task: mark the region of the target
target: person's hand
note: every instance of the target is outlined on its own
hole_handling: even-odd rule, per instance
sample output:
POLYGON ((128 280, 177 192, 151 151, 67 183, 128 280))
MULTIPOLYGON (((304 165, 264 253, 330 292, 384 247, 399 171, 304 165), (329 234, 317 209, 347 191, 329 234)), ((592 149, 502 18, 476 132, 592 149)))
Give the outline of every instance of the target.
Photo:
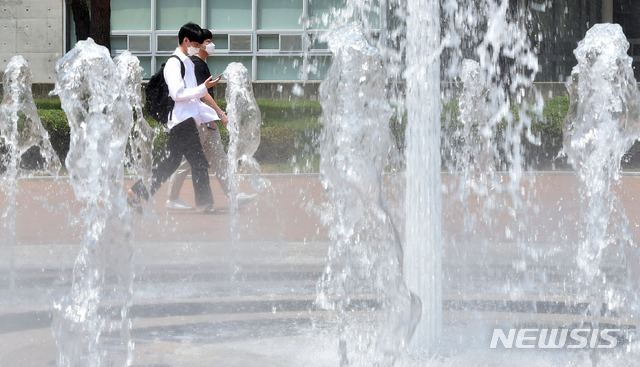
POLYGON ((228 123, 229 119, 228 121, 228 117, 225 112, 221 113, 219 117, 220 117, 221 121, 224 125, 226 127, 228 123))
POLYGON ((211 88, 215 85, 216 85, 219 80, 219 78, 214 81, 212 76, 211 76, 206 80, 205 80, 204 84, 206 88, 207 89, 211 88))

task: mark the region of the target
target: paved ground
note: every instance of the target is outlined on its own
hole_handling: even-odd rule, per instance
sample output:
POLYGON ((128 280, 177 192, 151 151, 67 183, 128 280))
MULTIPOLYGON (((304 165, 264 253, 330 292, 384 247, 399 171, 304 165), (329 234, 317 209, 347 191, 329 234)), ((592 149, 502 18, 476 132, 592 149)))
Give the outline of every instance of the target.
MULTIPOLYGON (((229 214, 229 200, 222 194, 216 180, 212 181, 215 202, 220 211, 218 215, 203 215, 193 211, 171 211, 164 208, 167 185, 163 186, 150 204, 153 210, 147 210, 144 216, 136 215, 134 220, 136 241, 228 241, 232 239, 231 224, 243 229, 239 232, 240 240, 258 240, 314 241, 327 239, 327 231, 322 225, 317 211, 318 205, 325 201, 319 178, 314 175, 286 176, 266 176, 271 186, 263 191, 256 202, 240 212, 237 218, 229 214)), ((23 244, 77 243, 82 238, 83 224, 76 219, 81 206, 74 198, 72 189, 66 180, 55 181, 34 179, 20 182, 17 198, 16 243, 23 244)), ((536 242, 555 241, 563 236, 569 240, 577 238, 581 221, 577 179, 571 172, 527 174, 521 189, 529 199, 521 204, 528 212, 526 217, 516 213, 536 235, 536 242)), ((640 239, 640 175, 629 174, 623 176, 616 190, 631 223, 631 230, 634 238, 640 239)), ((487 231, 508 227, 514 220, 514 214, 508 212, 514 205, 509 199, 498 195, 497 210, 478 212, 479 200, 472 196, 466 199, 471 211, 481 216, 491 215, 495 221, 487 231)), ((465 225, 460 202, 453 199, 453 193, 444 191, 443 215, 445 230, 451 233, 462 233, 465 225)), ((182 198, 189 203, 193 203, 193 189, 188 180, 183 188, 182 198)), ((504 234, 493 232, 490 236, 497 241, 509 240, 504 234)), ((245 182, 241 187, 242 191, 252 192, 249 182, 245 182)), ((450 177, 443 175, 443 185, 450 183, 450 177)), ((124 186, 130 186, 131 182, 127 181, 124 186)))
MULTIPOLYGON (((326 238, 325 231, 321 229, 316 215, 306 211, 311 199, 318 200, 322 198, 322 190, 317 178, 287 176, 267 177, 271 185, 261 193, 257 202, 245 208, 239 216, 239 226, 250 220, 252 228, 243 229, 240 235, 243 240, 255 240, 279 238, 298 241, 315 237, 326 238)), ((82 233, 82 223, 72 219, 78 215, 81 205, 74 198, 73 191, 66 179, 59 182, 47 180, 28 180, 20 182, 16 203, 18 209, 16 231, 17 243, 28 244, 74 243, 80 240, 82 233)), ((136 215, 134 232, 137 241, 172 241, 177 240, 200 241, 227 241, 231 239, 230 225, 233 218, 229 212, 229 202, 220 189, 217 181, 213 180, 212 185, 216 207, 220 209, 221 215, 203 215, 194 211, 169 211, 164 208, 167 184, 163 186, 150 204, 153 210, 147 210, 144 216, 136 215)), ((189 179, 183 187, 182 198, 193 205, 193 188, 189 179)), ((247 181, 240 188, 253 193, 247 181)), ((125 181, 125 186, 131 186, 131 181, 125 181)))
MULTIPOLYGON (((131 310, 135 351, 132 366, 319 366, 338 365, 333 315, 314 306, 316 283, 324 268, 329 243, 326 229, 322 225, 316 210, 324 200, 318 176, 267 176, 270 186, 257 201, 233 216, 228 210, 229 204, 214 181, 215 200, 222 213, 214 215, 164 210, 165 188, 161 189, 145 214, 134 216, 134 303, 131 310)), ((448 188, 444 190, 443 221, 445 235, 443 268, 445 331, 471 324, 499 324, 507 322, 563 324, 584 322, 579 301, 575 256, 584 227, 581 223, 581 202, 577 196, 578 182, 572 173, 543 173, 528 176, 521 191, 529 198, 522 204, 524 214, 517 211, 509 197, 497 197, 495 209, 483 212, 477 208, 486 203, 471 196, 465 211, 448 188), (468 230, 468 221, 476 221, 473 232, 468 230), (520 227, 520 241, 511 234, 520 227)), ((3 231, 0 262, 0 366, 45 366, 55 364, 56 349, 51 330, 52 303, 69 292, 73 267, 84 231, 82 220, 77 216, 81 209, 66 181, 21 180, 17 200, 15 236, 3 231)), ((630 224, 630 231, 635 243, 640 243, 640 175, 624 175, 617 190, 630 224)), ((612 287, 619 283, 625 289, 637 287, 637 262, 620 271, 620 255, 624 253, 633 261, 635 255, 616 242, 605 254, 601 267, 611 273, 612 287)), ((496 365, 496 360, 510 360, 504 356, 487 355, 483 348, 484 365, 496 365)), ((189 203, 194 196, 188 180, 181 196, 189 203)), ((606 322, 628 322, 619 318, 603 317, 606 322)), ((553 359, 559 363, 546 365, 567 365, 561 357, 553 359)), ((122 364, 115 351, 113 365, 122 364)), ((451 178, 443 174, 445 188, 451 178)), ((246 181, 242 191, 252 191, 246 181)))

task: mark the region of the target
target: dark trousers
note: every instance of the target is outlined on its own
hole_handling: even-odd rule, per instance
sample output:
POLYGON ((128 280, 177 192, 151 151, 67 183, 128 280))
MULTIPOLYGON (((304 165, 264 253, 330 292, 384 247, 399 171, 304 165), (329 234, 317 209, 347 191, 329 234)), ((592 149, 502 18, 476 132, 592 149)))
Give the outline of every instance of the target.
POLYGON ((167 154, 161 160, 152 170, 151 187, 147 190, 141 180, 136 182, 132 188, 132 192, 148 201, 150 195, 153 196, 166 180, 176 171, 180 164, 184 155, 192 170, 192 178, 195 195, 195 201, 197 206, 213 204, 213 199, 211 191, 208 170, 208 163, 202 149, 196 124, 193 117, 181 122, 172 128, 169 133, 169 139, 167 145, 167 154))

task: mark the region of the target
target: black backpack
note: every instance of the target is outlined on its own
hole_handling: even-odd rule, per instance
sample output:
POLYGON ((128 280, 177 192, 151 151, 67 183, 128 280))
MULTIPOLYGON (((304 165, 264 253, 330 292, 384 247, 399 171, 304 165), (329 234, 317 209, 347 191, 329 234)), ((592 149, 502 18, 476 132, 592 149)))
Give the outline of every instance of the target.
MULTIPOLYGON (((160 70, 151 77, 145 89, 146 99, 145 108, 149 115, 162 124, 166 124, 168 120, 168 115, 173 109, 175 103, 169 95, 168 87, 164 78, 163 72, 166 62, 161 65, 160 70)), ((173 55, 169 58, 174 57, 180 61, 182 78, 184 78, 185 74, 185 66, 178 56, 173 55)))

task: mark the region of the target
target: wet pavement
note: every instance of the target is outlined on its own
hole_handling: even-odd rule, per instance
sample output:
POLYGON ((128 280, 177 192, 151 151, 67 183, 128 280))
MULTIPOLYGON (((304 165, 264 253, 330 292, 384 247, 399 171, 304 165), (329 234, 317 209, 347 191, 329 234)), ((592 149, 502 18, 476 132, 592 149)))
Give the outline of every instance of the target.
MULTIPOLYGON (((319 208, 325 199, 318 175, 266 175, 270 186, 255 201, 233 214, 216 181, 212 182, 218 214, 207 215, 193 211, 165 210, 166 185, 158 192, 143 215, 133 215, 133 242, 134 300, 131 310, 133 339, 136 344, 132 366, 247 366, 252 365, 283 366, 317 366, 338 365, 334 314, 315 307, 316 284, 323 271, 329 244, 327 230, 321 223, 319 208)), ((584 305, 575 295, 575 254, 584 229, 581 223, 581 200, 577 197, 578 183, 572 172, 528 173, 520 190, 528 199, 521 204, 527 213, 525 218, 511 210, 516 206, 508 196, 500 199, 492 212, 482 212, 482 199, 467 197, 470 212, 491 216, 491 221, 473 219, 492 226, 477 226, 474 233, 467 233, 467 219, 447 184, 451 178, 443 174, 443 226, 445 235, 443 269, 445 325, 504 322, 508 320, 554 324, 582 322, 584 305), (525 243, 510 235, 510 227, 527 225, 525 243)), ((11 245, 4 236, 0 264, 2 299, 0 306, 0 366, 55 366, 56 348, 51 329, 53 302, 69 291, 73 267, 84 234, 83 223, 78 216, 83 206, 76 201, 67 180, 38 179, 20 180, 16 203, 16 228, 11 245)), ((640 243, 640 175, 624 174, 616 191, 626 213, 633 242, 640 243)), ((628 287, 638 280, 637 263, 620 270, 618 243, 602 259, 602 269, 611 269, 611 277, 629 271, 621 281, 628 287)), ((180 198, 193 204, 193 190, 187 179, 180 198)), ((376 306, 366 296, 353 312, 376 306)), ((249 183, 242 182, 241 191, 253 192, 249 183)), ((620 318, 602 319, 620 323, 620 318)))

